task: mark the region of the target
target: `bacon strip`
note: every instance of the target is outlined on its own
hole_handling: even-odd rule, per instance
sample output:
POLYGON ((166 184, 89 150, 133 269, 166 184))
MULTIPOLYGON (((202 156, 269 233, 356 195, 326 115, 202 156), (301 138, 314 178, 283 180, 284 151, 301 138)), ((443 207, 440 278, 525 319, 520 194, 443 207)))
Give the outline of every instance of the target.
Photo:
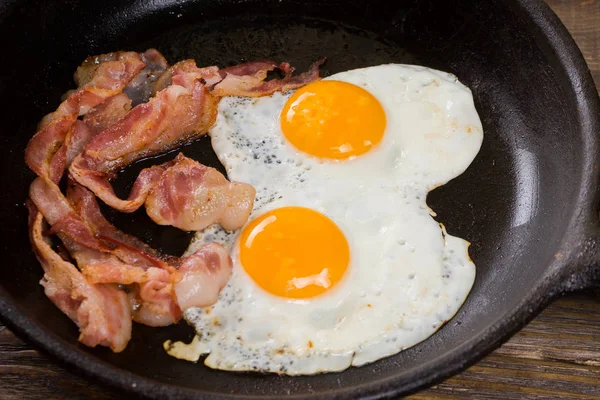
MULTIPOLYGON (((170 265, 180 265, 177 272, 163 264, 157 264, 158 268, 171 274, 169 279, 164 275, 160 275, 156 268, 152 267, 147 269, 139 267, 116 265, 88 265, 84 271, 85 276, 92 282, 110 282, 122 284, 153 282, 152 286, 157 287, 156 280, 166 283, 173 283, 178 305, 182 311, 190 307, 203 307, 214 303, 218 299, 218 294, 227 281, 231 271, 232 265, 231 260, 226 250, 218 244, 209 244, 187 257, 180 259, 171 256, 168 260, 170 265)), ((157 259, 161 256, 154 250, 136 238, 125 234, 114 227, 102 216, 94 197, 89 191, 79 185, 73 183, 69 185, 68 196, 84 219, 96 232, 105 238, 110 237, 119 247, 126 246, 137 249, 146 257, 157 259)), ((135 320, 149 325, 148 320, 141 320, 143 315, 148 319, 148 311, 134 313, 135 320)), ((191 160, 179 155, 177 158, 187 162, 191 160)), ((156 324, 156 317, 149 320, 156 324)))
POLYGON ((157 271, 167 272, 156 268, 145 269, 140 267, 118 264, 94 263, 96 264, 87 264, 82 271, 83 274, 90 283, 113 283, 117 282, 121 284, 127 285, 135 283, 141 283, 146 282, 152 279, 151 274, 157 271))
MULTIPOLYGON (((38 177, 30 186, 30 197, 40 211, 51 226, 51 231, 59 235, 73 257, 78 258, 74 253, 81 249, 92 250, 98 253, 93 257, 100 258, 99 262, 105 262, 107 255, 112 255, 123 263, 147 269, 153 267, 164 269, 169 273, 175 273, 175 268, 161 258, 157 252, 139 240, 121 232, 109 223, 102 215, 94 198, 89 191, 78 185, 71 183, 69 189, 69 198, 75 206, 63 195, 55 184, 44 178, 38 177)), ((92 258, 84 258, 80 266, 93 262, 92 258)))
POLYGON ((219 245, 210 246, 182 259, 175 257, 164 257, 141 241, 118 230, 103 217, 91 192, 74 182, 69 182, 68 195, 69 199, 65 198, 55 184, 47 179, 39 177, 31 184, 30 197, 51 225, 51 231, 59 236, 72 257, 76 260, 86 279, 92 283, 112 283, 129 285, 129 300, 132 304, 132 318, 137 322, 152 326, 166 325, 179 321, 182 309, 177 297, 181 295, 187 305, 201 306, 217 300, 219 290, 206 289, 199 293, 197 288, 206 286, 208 282, 226 282, 231 270, 231 261, 225 249, 219 245), (187 283, 181 287, 177 285, 185 278, 187 283))
POLYGON ((226 250, 218 244, 210 244, 184 258, 170 257, 155 267, 145 268, 149 260, 159 260, 160 254, 136 238, 125 234, 114 227, 102 216, 93 195, 83 187, 72 183, 69 187, 68 195, 78 211, 97 234, 105 239, 109 239, 120 248, 125 247, 136 250, 145 261, 136 265, 102 264, 87 265, 84 270, 84 275, 92 282, 109 282, 122 284, 141 283, 143 289, 139 293, 139 297, 135 300, 141 307, 134 312, 134 321, 153 326, 175 322, 181 317, 180 311, 190 307, 203 307, 215 303, 219 293, 231 273, 231 260, 226 250), (176 298, 178 307, 168 303, 164 294, 172 288, 171 299, 176 298), (170 266, 180 265, 177 271, 170 266), (162 308, 157 309, 156 303, 162 304, 162 308), (161 274, 158 270, 166 272, 161 274))
POLYGON ((217 96, 235 96, 258 97, 272 94, 277 91, 285 91, 295 89, 302 86, 319 79, 319 67, 324 63, 326 59, 322 58, 311 65, 308 71, 297 76, 293 76, 294 69, 287 63, 282 63, 278 65, 271 61, 257 61, 239 65, 221 70, 219 73, 223 79, 213 87, 212 93, 217 96), (284 72, 284 78, 265 81, 268 72, 277 68, 284 72))
MULTIPOLYGON (((171 81, 169 85, 148 102, 137 106, 118 122, 101 132, 88 142, 83 151, 71 164, 70 172, 74 179, 89 189, 111 207, 124 212, 133 212, 143 204, 152 188, 159 182, 164 171, 162 167, 155 167, 142 171, 127 199, 121 199, 116 196, 109 181, 114 171, 139 159, 169 150, 192 140, 205 133, 215 121, 218 97, 212 96, 235 95, 258 96, 269 94, 275 91, 292 89, 303 85, 318 78, 319 66, 323 63, 324 58, 313 64, 308 72, 293 77, 293 68, 287 63, 277 64, 271 61, 262 61, 244 64, 219 71, 214 68, 198 68, 191 59, 175 64, 157 81, 157 86, 165 85, 165 81, 171 81), (264 82, 268 72, 276 68, 283 70, 286 75, 283 79, 264 82), (216 81, 211 94, 203 83, 216 81)), ((223 222, 234 221, 228 226, 238 226, 238 220, 246 213, 241 213, 232 208, 223 222)), ((162 217, 155 213, 156 220, 165 221, 175 219, 162 217)), ((197 225, 185 225, 176 221, 183 230, 197 225)))
POLYGON ((50 164, 49 168, 51 180, 57 183, 64 171, 68 168, 75 157, 82 152, 88 141, 97 133, 101 130, 115 123, 126 115, 131 108, 131 101, 125 93, 121 93, 109 98, 90 110, 85 116, 83 120, 75 120, 68 132, 62 145, 52 158, 50 164))
POLYGON ((89 283, 77 269, 54 252, 43 236, 43 217, 30 202, 30 238, 35 253, 44 270, 44 276, 40 282, 43 287, 48 298, 63 312, 78 325, 80 332, 79 341, 88 346, 93 347, 100 345, 110 347, 115 353, 124 350, 131 336, 131 320, 130 305, 126 294, 113 285, 95 284, 89 283))
MULTIPOLYGON (((99 253, 93 257, 107 259, 104 255, 112 255, 127 264, 145 268, 156 267, 164 269, 171 273, 176 269, 160 258, 156 252, 140 241, 122 233, 104 219, 92 195, 82 187, 70 188, 70 198, 76 202, 76 209, 64 196, 56 185, 47 179, 39 177, 30 186, 30 198, 51 226, 51 232, 59 235, 73 257, 78 258, 74 253, 82 248, 99 253), (100 233, 93 228, 102 229, 100 233)), ((85 257, 82 265, 92 262, 85 257)))
POLYGON ((232 261, 226 249, 222 246, 216 243, 209 243, 191 255, 183 259, 178 271, 184 276, 175 286, 175 290, 180 307, 184 310, 193 307, 206 307, 215 303, 222 288, 226 285, 232 270, 232 261))
POLYGON ((92 109, 84 116, 83 121, 92 131, 95 134, 107 128, 117 122, 130 112, 132 105, 132 100, 124 93, 120 93, 107 99, 92 109))
POLYGON ((75 120, 68 131, 61 146, 51 159, 48 168, 49 176, 52 181, 58 182, 63 174, 64 170, 68 167, 76 155, 80 153, 87 142, 93 136, 93 131, 89 129, 87 125, 79 120, 75 120))
POLYGON ((255 191, 250 185, 228 182, 223 175, 180 154, 175 160, 143 170, 136 180, 128 199, 122 201, 115 194, 109 180, 118 169, 142 158, 164 152, 195 139, 206 132, 214 122, 220 97, 228 95, 261 96, 296 88, 319 78, 319 67, 325 60, 316 61, 306 73, 294 77, 290 64, 258 61, 220 70, 216 67, 198 68, 193 60, 185 60, 170 67, 158 51, 151 49, 142 54, 127 52, 110 53, 86 59, 74 74, 78 88, 70 92, 57 110, 43 118, 26 151, 26 162, 39 177, 30 186, 30 237, 35 252, 45 272, 42 284, 48 297, 80 327, 80 341, 89 346, 104 345, 121 352, 131 336, 131 319, 152 326, 163 326, 180 320, 183 308, 208 306, 216 301, 231 272, 232 262, 226 250, 214 242, 184 258, 164 256, 137 239, 118 230, 103 217, 93 194, 112 207, 125 212, 133 211, 145 203, 148 214, 158 223, 173 225, 185 230, 198 230, 216 222, 226 229, 237 229, 246 221, 252 208, 255 191), (63 244, 63 257, 53 251, 42 231, 44 219, 50 224, 49 234, 56 234, 63 244), (71 173, 66 197, 56 185, 67 167, 71 173), (283 70, 285 78, 266 81, 267 73, 275 69, 283 70), (118 288, 116 284, 126 286, 127 294, 118 288), (79 270, 70 262, 71 258, 76 260, 79 270))
POLYGON ((141 104, 133 108, 123 119, 101 132, 90 141, 83 151, 81 158, 86 160, 96 171, 111 172, 142 158, 164 152, 190 141, 205 133, 214 122, 216 117, 216 101, 199 81, 185 82, 185 76, 176 75, 172 85, 159 93, 147 103, 141 104), (176 81, 183 81, 186 87, 175 83, 176 78, 183 78, 176 81))
POLYGON ((118 248, 127 249, 131 254, 125 257, 130 264, 145 268, 154 267, 164 269, 170 272, 174 271, 173 266, 178 266, 178 261, 176 257, 164 256, 137 238, 126 234, 119 230, 106 220, 102 214, 95 198, 90 191, 76 183, 71 181, 68 185, 67 196, 68 200, 72 203, 74 210, 82 219, 85 224, 92 230, 97 238, 118 248))
POLYGON ((40 123, 38 132, 31 139, 27 147, 25 155, 26 163, 37 175, 47 177, 56 182, 61 177, 56 175, 56 169, 51 170, 50 165, 55 154, 60 148, 72 126, 80 115, 84 115, 89 110, 106 99, 122 91, 126 84, 145 66, 138 53, 131 52, 113 53, 97 60, 86 60, 75 75, 78 83, 78 89, 72 92, 65 101, 63 101, 56 111, 45 116, 40 123))
POLYGON ((142 205, 151 187, 155 185, 164 170, 162 167, 154 167, 144 170, 137 179, 128 199, 122 200, 117 197, 108 181, 113 171, 136 160, 172 149, 190 141, 205 133, 214 122, 216 115, 216 100, 198 80, 188 81, 185 76, 175 75, 173 79, 173 84, 159 93, 147 103, 141 104, 133 108, 131 112, 118 122, 96 135, 85 147, 83 151, 71 164, 70 172, 74 179, 91 190, 108 205, 121 211, 128 212, 134 211, 142 205), (187 85, 181 87, 177 82, 187 85))
POLYGON ((130 292, 136 293, 139 299, 132 311, 135 322, 148 323, 155 327, 159 320, 164 325, 176 322, 181 318, 181 310, 177 302, 173 285, 181 279, 181 275, 174 267, 146 252, 149 247, 117 230, 103 218, 92 195, 81 187, 71 188, 71 197, 78 201, 78 209, 84 217, 77 213, 55 184, 44 178, 39 177, 31 185, 30 196, 43 215, 51 224, 51 231, 59 236, 73 258, 77 260, 79 266, 90 282, 129 284, 132 279, 126 279, 124 274, 116 275, 114 271, 118 271, 157 270, 163 270, 161 274, 153 273, 148 280, 138 282, 138 286, 130 288, 130 292), (96 227, 102 226, 109 236, 108 241, 98 237, 86 222, 93 219, 96 227), (100 279, 93 277, 102 270, 100 279), (143 314, 143 319, 137 316, 143 314), (106 276, 112 276, 112 280, 106 276))
POLYGON ((185 77, 185 78, 193 80, 199 80, 210 88, 222 80, 223 77, 219 74, 219 67, 213 66, 198 68, 194 60, 190 59, 178 62, 165 71, 157 80, 152 93, 155 94, 166 88, 173 83, 173 76, 185 77))
POLYGON ((32 201, 50 225, 53 233, 59 234, 73 242, 102 253, 111 253, 115 248, 98 240, 89 228, 75 212, 56 184, 46 178, 38 177, 31 183, 29 194, 32 201))
POLYGON ((247 220, 252 209, 256 191, 252 186, 244 183, 231 183, 219 172, 213 168, 207 167, 191 159, 187 158, 180 153, 174 160, 175 164, 167 169, 161 176, 157 183, 150 191, 145 203, 146 211, 153 221, 161 225, 171 225, 186 231, 201 230, 214 223, 219 223, 224 229, 233 230, 240 228, 247 220))

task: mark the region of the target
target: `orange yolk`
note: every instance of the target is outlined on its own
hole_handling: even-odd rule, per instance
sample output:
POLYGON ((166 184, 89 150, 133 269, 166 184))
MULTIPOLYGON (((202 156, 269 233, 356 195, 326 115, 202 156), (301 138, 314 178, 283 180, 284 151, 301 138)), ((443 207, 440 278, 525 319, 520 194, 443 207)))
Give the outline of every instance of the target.
POLYGON ((331 80, 321 80, 305 86, 294 93, 285 104, 280 117, 282 131, 287 139, 298 149, 313 156, 326 159, 343 160, 366 153, 380 142, 383 136, 386 125, 386 117, 384 109, 375 97, 363 88, 349 83, 331 80))
POLYGON ((251 221, 241 233, 240 244, 240 260, 243 267, 253 280, 266 291, 278 296, 297 299, 310 298, 321 294, 331 288, 342 279, 350 261, 349 245, 344 235, 334 222, 319 212, 306 208, 293 206, 272 210, 251 221))

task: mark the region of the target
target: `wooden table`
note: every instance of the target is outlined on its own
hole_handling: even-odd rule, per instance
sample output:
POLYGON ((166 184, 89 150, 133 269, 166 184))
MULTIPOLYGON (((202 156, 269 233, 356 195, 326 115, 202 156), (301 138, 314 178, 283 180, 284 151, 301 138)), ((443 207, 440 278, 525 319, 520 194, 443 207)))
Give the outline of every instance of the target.
MULTIPOLYGON (((560 299, 550 306, 530 324, 500 348, 461 374, 411 397, 415 399, 447 399, 451 398, 500 399, 518 398, 523 399, 600 399, 600 298, 583 295, 575 295, 560 299)), ((39 352, 18 338, 4 326, 0 325, 0 399, 112 399, 123 398, 122 394, 109 387, 90 382, 66 370, 48 356, 39 352)), ((550 5, 563 21, 577 42, 587 60, 596 82, 600 86, 600 0, 547 0, 550 5)))

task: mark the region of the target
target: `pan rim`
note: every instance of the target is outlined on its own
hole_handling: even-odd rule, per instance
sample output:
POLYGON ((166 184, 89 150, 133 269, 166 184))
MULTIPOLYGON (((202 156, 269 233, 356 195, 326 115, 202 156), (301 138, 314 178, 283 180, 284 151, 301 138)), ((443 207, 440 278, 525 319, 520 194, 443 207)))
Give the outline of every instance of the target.
MULTIPOLYGON (((475 363, 498 346, 531 320, 561 292, 560 281, 565 275, 565 267, 577 250, 569 246, 564 239, 567 235, 583 238, 588 224, 592 221, 592 216, 600 195, 594 189, 599 183, 599 172, 592 168, 586 168, 598 161, 598 135, 600 131, 600 102, 589 70, 579 49, 563 24, 543 0, 512 0, 510 6, 514 12, 522 15, 543 37, 569 81, 574 98, 579 108, 579 128, 586 145, 591 147, 590 156, 583 159, 584 173, 581 187, 577 197, 577 207, 573 209, 570 224, 563 237, 561 250, 566 256, 561 260, 553 260, 545 276, 518 305, 479 334, 441 356, 425 364, 408 379, 392 377, 366 383, 350 388, 307 395, 293 395, 288 398, 301 399, 385 398, 414 392, 456 373, 475 363)), ((160 398, 230 399, 275 398, 277 396, 229 395, 217 395, 161 382, 132 373, 100 360, 81 350, 73 350, 71 345, 29 318, 21 306, 0 285, 0 315, 9 328, 39 346, 56 358, 75 368, 86 376, 96 378, 109 385, 147 397, 160 398)))

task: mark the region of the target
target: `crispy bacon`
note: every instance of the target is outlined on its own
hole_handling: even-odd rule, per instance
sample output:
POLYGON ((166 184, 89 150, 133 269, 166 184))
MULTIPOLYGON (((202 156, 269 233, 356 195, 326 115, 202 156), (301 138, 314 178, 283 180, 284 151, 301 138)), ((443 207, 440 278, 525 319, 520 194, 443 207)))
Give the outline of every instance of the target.
POLYGON ((293 76, 294 69, 289 64, 284 62, 278 65, 271 61, 257 61, 239 65, 218 71, 222 80, 213 87, 212 93, 217 96, 237 96, 256 97, 269 95, 277 91, 285 91, 295 89, 319 79, 319 67, 327 60, 323 58, 312 64, 308 71, 297 76, 293 76), (268 72, 272 71, 275 69, 279 69, 285 74, 284 78, 265 81, 268 72))
MULTIPOLYGON (((51 158, 47 167, 48 177, 54 182, 58 182, 75 157, 82 152, 88 141, 97 133, 101 130, 113 124, 124 116, 131 108, 131 101, 123 92, 106 100, 90 110, 85 116, 83 120, 75 120, 68 129, 60 145, 61 140, 56 140, 52 146, 59 146, 58 149, 51 158)), ((62 137, 63 133, 60 126, 51 134, 62 137)))
POLYGON ((88 264, 83 269, 83 274, 89 282, 98 283, 118 283, 122 285, 128 285, 129 299, 131 303, 132 313, 134 321, 150 326, 163 326, 175 323, 181 318, 182 310, 174 291, 174 285, 181 280, 181 273, 170 273, 166 270, 152 267, 147 269, 121 264, 107 263, 105 264, 88 264))
POLYGON ((55 181, 60 178, 49 168, 53 157, 60 148, 72 126, 80 115, 84 115, 89 110, 106 99, 122 91, 126 84, 145 66, 138 53, 130 52, 119 52, 93 59, 87 59, 78 70, 75 76, 78 84, 78 89, 72 92, 65 101, 63 101, 56 111, 45 116, 40 123, 38 131, 29 142, 25 155, 28 166, 38 175, 47 177, 55 181))
POLYGON ((94 196, 88 190, 73 182, 68 183, 68 199, 64 197, 56 185, 48 179, 39 177, 31 184, 30 197, 51 225, 51 232, 59 236, 72 257, 76 260, 86 279, 91 283, 110 283, 129 285, 129 299, 132 303, 132 314, 135 321, 153 326, 170 324, 179 321, 182 308, 177 296, 182 296, 186 305, 192 304, 201 305, 216 301, 220 288, 215 291, 209 288, 199 293, 198 289, 202 282, 220 282, 227 279, 231 270, 231 261, 225 249, 219 245, 212 245, 182 259, 175 257, 163 257, 157 252, 138 239, 125 234, 114 227, 102 216, 94 196), (182 286, 178 286, 184 277, 187 283, 182 286))
MULTIPOLYGON (((129 59, 135 59, 143 63, 140 54, 133 52, 126 52, 118 51, 87 57, 77 69, 74 74, 74 80, 78 87, 82 87, 87 85, 100 77, 110 77, 112 74, 99 73, 98 71, 108 67, 116 73, 115 67, 119 67, 114 63, 129 59)), ((144 68, 142 64, 135 72, 132 77, 144 68)))
POLYGON ((92 131, 95 134, 107 128, 122 119, 132 109, 132 100, 124 93, 120 93, 107 99, 92 109, 84 116, 83 121, 92 131))
POLYGON ((323 59, 313 64, 308 72, 295 76, 290 64, 270 61, 257 61, 220 70, 216 67, 198 68, 193 60, 185 60, 170 67, 158 51, 151 49, 142 54, 127 52, 110 53, 85 59, 74 75, 78 88, 69 92, 57 110, 43 118, 26 151, 26 162, 39 177, 30 186, 30 235, 33 248, 45 272, 42 284, 48 297, 79 326, 83 343, 90 346, 103 345, 121 352, 131 336, 131 319, 150 326, 162 326, 177 322, 186 308, 208 306, 216 301, 231 272, 231 258, 222 246, 212 243, 183 258, 162 255, 138 239, 121 232, 106 220, 100 211, 94 194, 115 209, 131 213, 145 203, 148 214, 158 224, 168 224, 187 230, 199 230, 217 222, 226 229, 237 229, 245 223, 253 206, 255 191, 250 185, 228 181, 217 171, 185 157, 181 153, 172 161, 145 169, 139 174, 127 199, 123 200, 116 196, 109 181, 117 170, 139 159, 167 151, 202 136, 215 121, 218 102, 223 95, 261 96, 296 88, 317 79, 323 59), (61 255, 53 251, 43 233, 44 219, 49 223, 48 234, 55 234, 60 240, 61 255), (66 168, 70 172, 65 196, 57 186, 66 168), (284 74, 283 78, 266 81, 268 72, 279 68, 284 74))
POLYGON ((198 307, 210 305, 216 301, 220 290, 227 280, 231 272, 231 260, 226 250, 221 245, 211 244, 184 258, 170 257, 162 257, 163 263, 154 264, 149 268, 144 267, 161 256, 154 250, 141 241, 118 230, 103 217, 93 196, 88 190, 72 182, 69 186, 68 197, 74 204, 75 208, 96 234, 108 239, 119 248, 125 247, 136 250, 146 262, 135 265, 106 264, 88 265, 84 270, 84 275, 92 282, 107 282, 123 284, 137 283, 142 285, 139 297, 134 301, 141 306, 134 313, 134 319, 138 322, 154 326, 160 321, 166 321, 166 312, 172 317, 168 323, 176 321, 180 316, 180 311, 172 305, 167 306, 164 293, 174 288, 176 295, 172 293, 170 298, 176 298, 178 306, 181 310, 194 306, 198 307), (218 283, 212 290, 208 287, 210 282, 218 283), (157 311, 156 302, 163 304, 163 308, 157 311), (146 304, 152 304, 152 307, 142 307, 146 304), (151 296, 154 292, 158 292, 157 297, 151 296), (158 270, 168 272, 161 275, 158 270), (177 270, 172 266, 178 266, 177 270))
MULTIPOLYGON (((124 118, 101 132, 89 141, 80 155, 71 163, 70 172, 74 179, 91 190, 108 205, 123 212, 133 212, 143 204, 152 187, 157 184, 164 171, 162 167, 146 169, 138 177, 128 198, 124 200, 117 197, 109 181, 114 171, 138 159, 169 150, 192 140, 205 133, 215 121, 218 97, 213 96, 235 95, 258 96, 269 94, 279 90, 288 90, 318 79, 319 67, 324 59, 313 64, 309 72, 293 77, 293 68, 287 63, 277 64, 271 61, 262 61, 240 65, 219 71, 213 67, 199 69, 191 59, 173 65, 157 82, 157 86, 170 85, 160 91, 149 102, 136 106, 124 118), (267 72, 276 68, 283 70, 286 75, 283 79, 264 82, 267 72), (204 83, 216 81, 210 94, 204 83)), ((231 220, 245 213, 237 213, 238 209, 231 209, 231 220)), ((236 220, 231 226, 238 225, 236 220)), ((158 218, 165 221, 170 218, 158 218)))
POLYGON ((123 119, 101 132, 90 141, 81 155, 82 159, 86 160, 91 167, 100 172, 112 172, 139 159, 167 151, 192 140, 205 133, 209 127, 213 124, 216 117, 216 101, 198 80, 186 81, 185 76, 178 75, 173 78, 174 83, 148 102, 134 107, 123 119), (175 83, 176 79, 187 86, 182 86, 175 83))
POLYGON ((64 141, 68 133, 77 117, 72 115, 56 119, 37 132, 29 142, 25 154, 25 160, 30 169, 40 176, 48 177, 57 183, 58 180, 55 175, 56 165, 61 165, 62 161, 57 161, 54 168, 51 169, 52 157, 58 152, 64 141))
POLYGON ((124 92, 111 97, 90 110, 85 116, 83 120, 75 120, 68 131, 62 145, 52 158, 49 167, 50 177, 54 182, 58 182, 64 171, 68 168, 75 157, 82 152, 84 147, 91 138, 101 130, 115 123, 126 115, 131 108, 131 101, 124 92))
POLYGON ((47 296, 56 306, 78 325, 80 332, 79 341, 88 346, 93 347, 100 345, 110 347, 115 353, 124 350, 131 336, 131 318, 130 305, 126 294, 113 285, 107 284, 92 284, 87 281, 74 265, 64 260, 56 253, 52 249, 43 235, 43 217, 30 202, 30 238, 37 257, 44 270, 44 276, 40 282, 44 289, 47 296))
POLYGON ((71 164, 70 171, 74 179, 91 190, 108 205, 121 211, 128 212, 134 211, 142 205, 150 188, 155 184, 164 170, 162 167, 154 167, 144 170, 137 179, 128 199, 123 201, 116 196, 108 180, 113 171, 138 159, 166 151, 188 142, 205 133, 214 122, 216 115, 216 100, 199 80, 186 81, 186 77, 175 75, 173 84, 159 93, 147 103, 141 104, 133 108, 131 112, 118 122, 96 135, 85 147, 83 151, 71 164), (188 86, 181 86, 174 82, 179 82, 188 86))
POLYGON ((191 159, 187 158, 180 153, 175 159, 175 164, 167 169, 161 176, 157 183, 150 191, 145 203, 147 213, 155 222, 161 225, 171 225, 183 230, 196 231, 201 230, 214 223, 218 223, 226 229, 231 230, 238 229, 246 222, 252 209, 256 191, 252 186, 247 184, 230 182, 219 172, 213 168, 207 167, 191 159))
POLYGON ((29 195, 34 204, 51 226, 51 232, 59 234, 73 242, 90 249, 103 253, 111 253, 115 248, 106 244, 97 239, 94 234, 73 209, 71 205, 61 192, 57 185, 47 178, 39 177, 34 180, 30 186, 29 195))
POLYGON ((146 282, 152 279, 152 273, 156 271, 168 273, 162 269, 154 268, 144 269, 144 268, 121 264, 103 263, 96 263, 92 264, 86 264, 82 271, 83 274, 90 283, 113 283, 117 282, 124 285, 146 282))
POLYGON ((137 255, 131 255, 128 261, 135 265, 140 265, 146 268, 153 266, 164 269, 171 270, 169 264, 175 262, 168 256, 164 256, 140 240, 122 232, 105 219, 100 210, 97 201, 91 192, 85 188, 74 182, 70 181, 68 185, 67 193, 67 197, 72 205, 75 212, 89 228, 94 234, 98 238, 105 242, 117 247, 126 248, 132 253, 137 253, 137 255), (140 260, 138 263, 136 259, 140 260))
MULTIPOLYGON (((169 323, 177 322, 181 316, 181 311, 177 303, 173 285, 182 278, 175 268, 148 251, 149 247, 117 230, 102 217, 94 198, 83 188, 71 188, 71 197, 78 202, 77 207, 81 213, 77 213, 55 184, 47 179, 39 177, 31 184, 30 197, 51 226, 51 232, 57 234, 83 271, 87 271, 88 267, 96 272, 101 264, 109 273, 112 268, 125 270, 139 268, 146 270, 152 268, 164 270, 168 280, 141 282, 141 286, 160 287, 160 296, 152 297, 153 291, 146 291, 147 295, 142 298, 141 306, 161 313, 161 321, 169 320, 169 323), (87 222, 93 219, 95 227, 102 226, 104 237, 96 234, 87 222), (169 290, 171 294, 169 300, 164 296, 169 290)), ((126 284, 127 281, 121 282, 117 280, 109 281, 104 278, 100 280, 91 279, 91 281, 126 284)), ((136 309, 133 314, 135 321, 141 322, 136 317, 136 309)), ((92 277, 90 272, 86 272, 86 277, 92 277)), ((133 288, 134 292, 142 288, 133 288)))
POLYGON ((62 143, 58 149, 51 158, 46 170, 50 179, 55 182, 59 181, 64 171, 70 164, 76 155, 80 153, 87 142, 93 136, 93 132, 86 124, 79 120, 75 120, 67 131, 62 143))
POLYGON ((198 68, 194 60, 190 59, 178 62, 165 71, 157 80, 152 93, 155 94, 166 88, 173 83, 173 76, 179 76, 179 79, 184 78, 195 80, 199 80, 209 88, 210 88, 222 80, 222 77, 219 72, 219 67, 213 66, 198 68))
POLYGON ((319 68, 325 62, 326 58, 322 58, 311 65, 308 71, 296 76, 292 75, 295 70, 288 62, 279 63, 269 60, 260 60, 234 66, 219 70, 217 66, 198 68, 193 60, 185 60, 174 65, 165 72, 157 81, 154 89, 155 93, 167 87, 173 83, 172 77, 176 75, 191 77, 199 79, 210 89, 212 94, 219 97, 228 96, 235 96, 258 97, 272 94, 277 91, 285 91, 298 88, 319 79, 319 68), (278 69, 284 73, 284 78, 265 81, 268 72, 278 69))

